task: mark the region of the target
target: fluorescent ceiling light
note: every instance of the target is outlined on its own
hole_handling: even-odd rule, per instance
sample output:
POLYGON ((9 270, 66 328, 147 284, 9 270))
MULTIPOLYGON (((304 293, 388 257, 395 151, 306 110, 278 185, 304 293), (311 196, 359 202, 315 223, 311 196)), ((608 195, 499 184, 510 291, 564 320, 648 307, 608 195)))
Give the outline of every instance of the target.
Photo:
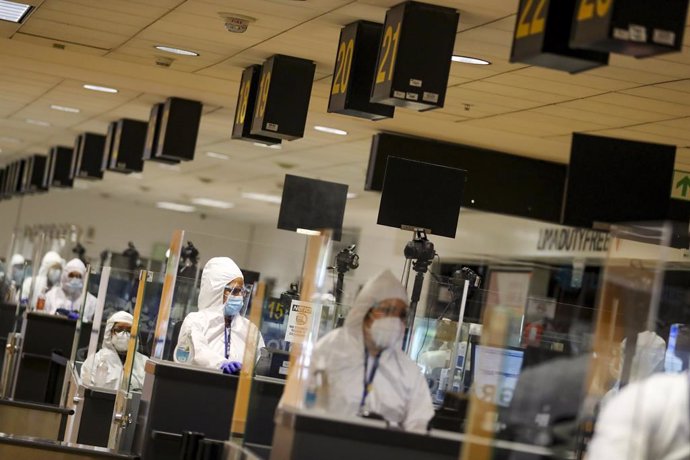
POLYGON ((267 144, 256 142, 254 142, 253 145, 258 147, 274 149, 282 149, 282 145, 280 144, 267 144))
POLYGON ((318 126, 314 126, 314 129, 318 131, 331 134, 340 135, 344 136, 348 134, 347 131, 342 130, 335 128, 320 126, 316 125, 318 126))
POLYGON ((348 192, 347 195, 347 199, 352 199, 357 198, 358 195, 356 193, 352 192, 348 192))
POLYGON ((211 158, 223 160, 229 160, 230 156, 226 154, 209 151, 210 152, 206 152, 206 156, 207 156, 211 158))
POLYGON ((489 61, 477 58, 466 56, 457 55, 453 55, 451 59, 454 62, 476 65, 489 65, 492 63, 489 61))
POLYGON ((277 195, 264 194, 262 193, 245 192, 241 194, 243 198, 272 203, 276 204, 280 204, 282 200, 282 197, 277 195))
POLYGON ((70 113, 79 113, 81 109, 71 107, 63 106, 54 104, 50 106, 51 109, 70 113))
POLYGON ((127 175, 130 179, 143 180, 144 178, 143 174, 141 173, 131 173, 127 175))
POLYGON ((193 206, 182 204, 171 202, 167 202, 163 201, 156 204, 157 208, 162 209, 174 211, 178 212, 191 213, 196 211, 196 208, 193 206))
POLYGON ((108 87, 89 84, 84 84, 83 87, 84 89, 101 92, 110 93, 118 93, 118 90, 114 88, 108 87))
POLYGON ((298 233, 312 236, 316 236, 321 234, 321 232, 320 231, 305 229, 301 228, 297 228, 296 231, 298 233))
POLYGON ((75 181, 73 187, 77 189, 81 189, 84 190, 89 189, 89 185, 88 184, 81 181, 75 181))
POLYGON ((191 200, 192 203, 196 205, 216 208, 223 209, 229 209, 234 207, 233 203, 217 200, 206 198, 196 198, 191 200))
POLYGON ((192 51, 177 48, 160 45, 155 46, 155 48, 161 51, 162 51, 178 55, 189 56, 199 56, 199 53, 192 51))
POLYGON ((26 17, 31 10, 33 6, 20 3, 4 0, 0 0, 0 20, 2 20, 17 23, 21 23, 26 17))
POLYGON ((181 170, 180 166, 175 164, 170 164, 160 163, 158 164, 159 168, 171 171, 180 172, 181 170))
POLYGON ((26 123, 30 124, 44 127, 48 127, 52 125, 48 122, 40 120, 29 119, 25 119, 26 123))
POLYGON ((21 140, 17 138, 9 137, 0 137, 0 142, 15 144, 17 144, 21 143, 21 140))

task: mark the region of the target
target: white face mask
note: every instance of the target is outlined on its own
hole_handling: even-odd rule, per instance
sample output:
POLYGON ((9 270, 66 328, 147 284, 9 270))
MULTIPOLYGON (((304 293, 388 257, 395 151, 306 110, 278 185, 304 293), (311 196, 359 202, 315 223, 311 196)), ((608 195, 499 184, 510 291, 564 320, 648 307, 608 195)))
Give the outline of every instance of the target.
POLYGON ((57 284, 60 280, 61 274, 61 270, 58 268, 53 268, 48 271, 47 276, 48 281, 53 285, 57 284))
POLYGON ((394 346, 401 340, 404 332, 404 326, 401 320, 396 317, 386 317, 374 320, 369 329, 370 336, 377 347, 384 349, 394 346))
POLYGON ((130 333, 122 331, 114 334, 111 339, 111 341, 115 349, 120 352, 126 352, 127 350, 130 337, 130 333))

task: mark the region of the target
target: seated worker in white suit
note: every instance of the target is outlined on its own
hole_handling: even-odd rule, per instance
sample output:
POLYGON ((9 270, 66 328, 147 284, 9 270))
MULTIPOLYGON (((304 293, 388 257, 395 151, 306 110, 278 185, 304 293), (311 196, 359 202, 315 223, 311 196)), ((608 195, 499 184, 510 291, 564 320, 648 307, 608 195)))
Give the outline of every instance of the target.
POLYGON ((354 416, 370 413, 378 414, 388 421, 399 424, 407 431, 425 431, 434 413, 428 385, 419 368, 402 350, 402 344, 408 307, 408 295, 401 283, 390 271, 386 270, 367 282, 360 292, 347 316, 343 327, 333 330, 320 339, 315 346, 312 362, 324 366, 328 382, 328 414, 354 416))
MULTIPOLYGON (((86 272, 86 267, 81 260, 75 258, 68 262, 62 272, 61 276, 60 283, 52 287, 46 294, 45 301, 44 311, 53 314, 62 314, 74 319, 78 318, 83 302, 82 294, 86 272)), ((84 321, 91 322, 95 313, 97 302, 96 298, 91 294, 86 292, 86 303, 84 307, 84 321)))
POLYGON ((240 371, 249 334, 258 334, 258 349, 265 347, 262 336, 254 324, 241 315, 244 305, 245 292, 243 275, 239 267, 228 257, 217 257, 209 260, 203 269, 198 300, 198 311, 190 313, 183 321, 173 359, 180 363, 188 363, 203 367, 220 370, 228 374, 236 374, 240 371))
MULTIPOLYGON (((121 378, 124 368, 124 363, 130 338, 133 316, 125 311, 119 311, 110 316, 107 321, 102 342, 102 347, 96 354, 88 356, 82 366, 80 375, 83 382, 89 385, 101 388, 106 388, 115 390, 119 388, 121 378)), ((136 351, 134 362, 130 390, 140 390, 143 386, 145 371, 146 356, 136 351)))

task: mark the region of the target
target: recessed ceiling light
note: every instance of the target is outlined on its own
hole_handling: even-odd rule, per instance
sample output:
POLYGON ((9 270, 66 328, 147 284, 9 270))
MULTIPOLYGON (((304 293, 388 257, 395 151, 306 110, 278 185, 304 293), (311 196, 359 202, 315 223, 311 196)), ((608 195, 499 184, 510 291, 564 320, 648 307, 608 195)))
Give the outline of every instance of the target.
POLYGON ((191 213, 196 211, 196 208, 193 206, 177 203, 172 202, 168 202, 162 201, 164 202, 157 202, 156 204, 157 208, 162 209, 174 211, 178 212, 191 213))
POLYGON ((454 62, 476 65, 489 65, 492 63, 489 61, 473 57, 458 55, 453 55, 451 59, 454 62))
POLYGON ((160 45, 155 46, 155 48, 161 51, 162 51, 178 55, 189 56, 199 56, 199 53, 192 51, 177 48, 160 45))
POLYGON ((223 160, 229 160, 230 156, 226 154, 209 151, 210 152, 206 152, 206 156, 207 156, 211 158, 223 160))
POLYGON ((0 137, 0 142, 6 143, 17 144, 21 143, 21 140, 17 138, 9 137, 0 137))
POLYGON ((340 135, 344 136, 348 134, 347 131, 342 130, 340 129, 322 126, 314 126, 314 129, 318 131, 331 134, 340 135))
POLYGON ((357 198, 358 195, 356 193, 352 192, 348 192, 347 195, 347 199, 352 199, 357 198))
POLYGON ((282 149, 282 145, 280 144, 267 144, 256 142, 254 142, 253 145, 258 147, 274 149, 282 149))
POLYGON ((40 120, 29 119, 25 119, 26 123, 30 124, 44 127, 48 127, 52 125, 48 122, 40 120))
POLYGON ((191 200, 192 203, 196 205, 216 208, 223 209, 229 209, 234 207, 233 203, 213 199, 205 198, 196 198, 191 200))
POLYGON ((71 107, 54 104, 50 106, 51 109, 70 113, 79 113, 81 109, 71 107))
POLYGON ((84 84, 83 87, 84 89, 101 92, 110 93, 118 93, 118 90, 114 88, 96 85, 88 84, 84 84))
POLYGON ((21 23, 27 16, 32 9, 32 6, 20 3, 4 0, 0 0, 0 20, 2 20, 17 23, 21 23))
POLYGON ((243 198, 272 203, 276 204, 280 204, 282 200, 282 197, 277 195, 264 194, 262 193, 245 192, 241 194, 243 198))
POLYGON ((160 163, 158 164, 159 168, 167 170, 176 172, 180 172, 181 171, 181 167, 180 166, 175 164, 170 164, 160 163))
POLYGON ((296 231, 298 233, 307 235, 312 236, 316 236, 321 234, 321 232, 319 231, 301 228, 297 228, 296 231))

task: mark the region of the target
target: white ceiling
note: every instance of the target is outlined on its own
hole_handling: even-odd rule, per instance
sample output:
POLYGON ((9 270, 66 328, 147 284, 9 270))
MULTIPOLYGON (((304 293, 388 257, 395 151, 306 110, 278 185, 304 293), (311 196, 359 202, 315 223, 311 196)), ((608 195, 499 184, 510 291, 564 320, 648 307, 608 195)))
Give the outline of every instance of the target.
POLYGON ((492 66, 475 66, 453 63, 444 109, 423 113, 397 108, 394 119, 374 122, 326 113, 339 33, 342 26, 361 18, 383 23, 386 11, 400 0, 123 0, 28 0, 38 8, 22 26, 0 22, 0 163, 31 153, 45 153, 52 144, 72 145, 75 136, 82 131, 105 132, 109 121, 124 117, 147 119, 151 105, 173 95, 201 100, 205 104, 195 161, 170 169, 150 162, 142 175, 124 176, 109 172, 102 182, 79 182, 79 193, 107 194, 115 198, 150 203, 165 200, 185 203, 196 196, 232 201, 237 207, 224 213, 245 220, 275 220, 277 207, 240 198, 243 191, 279 194, 285 172, 347 183, 361 195, 348 203, 348 213, 378 206, 376 194, 362 193, 371 135, 384 129, 484 147, 564 163, 568 161, 571 133, 575 131, 677 145, 677 168, 690 170, 690 54, 687 35, 683 52, 644 60, 612 55, 610 66, 575 75, 508 62, 518 0, 446 0, 429 2, 456 8, 462 13, 454 52, 491 60, 492 66), (260 62, 277 52, 314 60, 317 66, 305 137, 272 150, 229 139, 242 68, 260 62), (226 32, 219 12, 235 13, 256 18, 244 35, 226 32), (198 51, 199 57, 172 56, 153 49, 160 44, 198 51), (116 87, 119 94, 103 94, 82 89, 84 82, 116 87), (311 128, 317 124, 348 130, 346 138, 317 132, 311 128), (78 115, 50 110, 51 103, 80 108, 78 115), (169 69, 155 65, 156 57, 175 58, 169 69), (212 159, 204 154, 209 151, 229 154, 231 161, 212 159), (51 127, 28 124, 27 119, 49 122, 51 127))

